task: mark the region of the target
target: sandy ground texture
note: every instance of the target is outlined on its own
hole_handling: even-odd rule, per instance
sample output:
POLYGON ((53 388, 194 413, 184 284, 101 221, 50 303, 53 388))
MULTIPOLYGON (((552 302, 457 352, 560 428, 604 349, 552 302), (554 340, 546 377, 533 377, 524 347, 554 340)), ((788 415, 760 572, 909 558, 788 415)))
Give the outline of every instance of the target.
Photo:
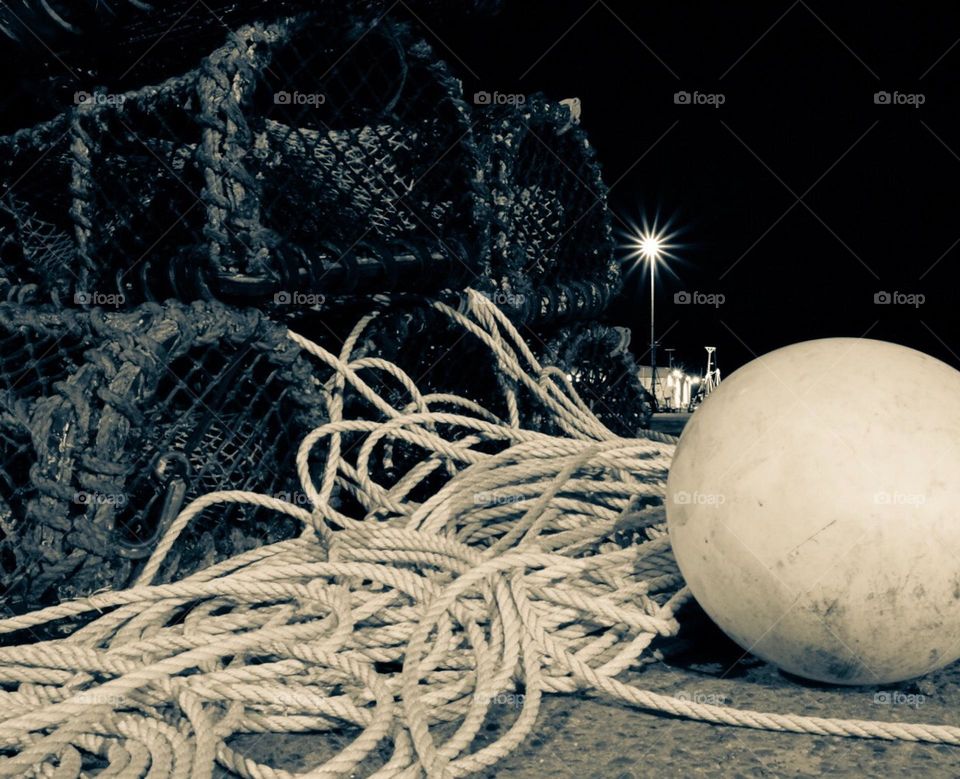
MULTIPOLYGON (((630 779, 645 777, 786 777, 920 775, 935 777, 960 777, 960 748, 954 746, 779 733, 713 725, 653 714, 589 693, 545 697, 534 733, 518 750, 480 776, 531 779, 550 776, 560 777, 630 779)), ((761 711, 823 717, 956 725, 960 702, 960 663, 919 680, 878 688, 815 685, 784 675, 771 665, 746 655, 723 635, 694 604, 681 616, 682 636, 663 645, 663 659, 650 663, 626 679, 640 688, 699 701, 761 711)), ((346 730, 336 738, 318 735, 238 736, 231 743, 255 759, 291 771, 304 771, 327 760, 356 734, 346 730)), ((505 733, 520 711, 517 700, 493 706, 475 747, 483 747, 505 733)), ((689 415, 665 414, 654 417, 654 428, 677 435, 689 415)), ((366 776, 382 762, 362 766, 356 776, 366 776)), ((441 742, 448 734, 439 727, 434 736, 441 742)))

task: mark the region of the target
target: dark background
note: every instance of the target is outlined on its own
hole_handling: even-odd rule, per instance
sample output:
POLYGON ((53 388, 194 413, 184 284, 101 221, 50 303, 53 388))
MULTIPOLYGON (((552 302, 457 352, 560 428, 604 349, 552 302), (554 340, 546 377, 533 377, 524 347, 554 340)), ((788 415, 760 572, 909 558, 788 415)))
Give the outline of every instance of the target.
MULTIPOLYGON (((597 150, 618 224, 658 213, 683 231, 673 273, 657 278, 657 338, 692 370, 703 369, 706 344, 715 345, 725 374, 759 354, 792 342, 826 336, 867 336, 908 345, 960 367, 955 322, 960 231, 957 208, 960 143, 957 109, 960 92, 960 13, 937 4, 792 2, 756 3, 508 2, 500 15, 456 25, 421 17, 434 34, 434 44, 464 78, 465 91, 544 92, 552 98, 580 97, 583 125, 597 150), (674 293, 683 290, 726 295, 721 307, 674 304, 674 293), (675 105, 674 92, 723 93, 722 107, 675 105), (922 107, 874 104, 875 91, 924 94, 922 107), (873 304, 877 291, 924 294, 921 306, 873 304)), ((649 278, 644 267, 632 273, 612 318, 634 328, 634 352, 648 362, 649 278)))
MULTIPOLYGON (((657 338, 692 370, 703 370, 705 344, 718 346, 719 365, 726 374, 756 355, 792 342, 826 336, 867 336, 910 345, 960 367, 960 348, 954 323, 960 243, 956 182, 960 173, 960 83, 960 10, 936 3, 829 3, 824 0, 779 0, 773 3, 638 2, 634 0, 503 0, 500 14, 463 16, 453 0, 432 3, 398 0, 389 6, 390 14, 410 16, 464 81, 465 92, 545 93, 552 98, 580 97, 583 123, 602 163, 617 228, 659 216, 679 229, 677 259, 658 272, 657 338), (722 107, 675 104, 676 91, 723 94, 722 107), (923 106, 874 104, 877 91, 922 94, 923 106), (723 306, 679 305, 673 299, 681 291, 725 296, 723 306), (923 305, 875 305, 876 292, 924 295, 923 305)), ((50 59, 41 68, 20 47, 0 46, 0 123, 8 130, 37 122, 40 116, 23 117, 24 109, 56 113, 42 102, 53 81, 68 99, 76 87, 62 61, 50 59)), ((649 292, 646 266, 630 271, 624 294, 609 314, 614 323, 632 326, 634 351, 647 363, 649 292)), ((170 0, 170 16, 192 7, 210 41, 195 46, 204 53, 222 39, 229 0, 170 0)), ((129 42, 132 84, 160 77, 146 72, 164 49, 181 45, 162 25, 159 43, 129 42)), ((80 39, 80 49, 63 55, 76 73, 87 74, 83 62, 112 47, 80 39)), ((261 0, 272 8, 300 8, 304 0, 261 0)), ((65 34, 53 28, 47 43, 56 49, 65 34)), ((45 47, 30 37, 28 48, 43 55, 45 47)))

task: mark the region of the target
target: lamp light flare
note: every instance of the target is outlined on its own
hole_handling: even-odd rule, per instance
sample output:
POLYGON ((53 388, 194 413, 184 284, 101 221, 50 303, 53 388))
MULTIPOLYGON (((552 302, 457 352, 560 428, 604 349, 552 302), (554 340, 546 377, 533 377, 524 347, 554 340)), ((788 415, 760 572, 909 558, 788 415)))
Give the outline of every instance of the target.
POLYGON ((655 235, 643 235, 640 241, 639 250, 642 256, 648 260, 659 260, 661 252, 661 239, 655 235))
POLYGON ((637 262, 649 263, 653 265, 661 264, 668 259, 677 259, 674 250, 681 248, 680 244, 674 243, 673 239, 677 236, 678 231, 671 231, 671 223, 660 226, 655 223, 651 225, 645 222, 642 227, 632 226, 632 232, 625 232, 622 247, 627 250, 628 258, 637 262))

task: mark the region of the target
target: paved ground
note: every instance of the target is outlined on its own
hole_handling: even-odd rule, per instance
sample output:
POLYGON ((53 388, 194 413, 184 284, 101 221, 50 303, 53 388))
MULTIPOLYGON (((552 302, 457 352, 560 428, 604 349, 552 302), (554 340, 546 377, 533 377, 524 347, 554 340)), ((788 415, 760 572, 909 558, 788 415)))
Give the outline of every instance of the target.
MULTIPOLYGON (((933 777, 960 777, 960 747, 799 735, 718 726, 660 716, 587 694, 547 697, 540 712, 537 735, 485 775, 537 779, 545 776, 624 779, 644 777, 740 777, 897 776, 915 773, 933 777)), ((686 627, 680 641, 667 644, 666 660, 644 667, 631 681, 645 689, 754 710, 815 716, 957 725, 960 706, 960 664, 920 680, 882 689, 817 686, 787 677, 773 667, 751 657, 738 662, 741 652, 694 607, 682 622, 686 627)), ((256 757, 288 770, 303 770, 332 756, 331 744, 323 737, 304 735, 269 739, 244 737, 235 742, 256 757)), ((484 744, 508 729, 518 711, 506 705, 492 713, 485 727, 484 744)), ((656 414, 652 428, 678 435, 689 414, 656 414)))
POLYGON ((655 413, 651 418, 650 429, 660 432, 672 435, 679 435, 686 423, 691 417, 690 413, 683 412, 655 413))
MULTIPOLYGON (((536 779, 549 776, 585 778, 638 779, 642 777, 739 777, 900 776, 914 773, 932 777, 960 777, 960 747, 800 735, 717 726, 655 715, 589 694, 546 697, 538 721, 538 732, 519 749, 484 775, 536 779)), ((652 691, 720 702, 745 709, 816 716, 955 725, 960 697, 960 668, 956 667, 918 681, 879 691, 882 699, 904 703, 877 702, 877 689, 818 687, 787 678, 771 666, 752 659, 736 665, 740 650, 706 627, 697 638, 697 653, 647 667, 633 678, 634 683, 652 691)), ((241 737, 235 743, 257 758, 289 770, 303 770, 333 755, 329 741, 317 736, 241 737)), ((489 717, 481 744, 489 743, 510 726, 518 711, 506 705, 489 717)))

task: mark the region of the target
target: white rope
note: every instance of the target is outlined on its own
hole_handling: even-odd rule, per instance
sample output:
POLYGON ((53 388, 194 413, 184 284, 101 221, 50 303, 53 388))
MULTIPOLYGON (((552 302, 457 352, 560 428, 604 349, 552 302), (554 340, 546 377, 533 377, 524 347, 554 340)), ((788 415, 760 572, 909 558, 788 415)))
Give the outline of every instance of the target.
POLYGON ((0 621, 0 636, 19 632, 0 652, 0 776, 211 777, 216 762, 244 777, 291 777, 238 751, 229 739, 240 733, 348 733, 354 739, 308 776, 342 776, 360 770, 382 777, 455 777, 482 770, 502 759, 533 731, 543 694, 590 689, 644 709, 726 725, 815 734, 960 744, 960 729, 948 726, 845 720, 739 710, 648 692, 623 680, 623 672, 650 661, 654 639, 677 635, 677 610, 688 597, 664 532, 662 503, 636 510, 636 497, 662 498, 674 440, 666 436, 622 440, 602 426, 560 371, 540 365, 506 318, 482 296, 471 292, 466 314, 437 303, 435 307, 486 344, 496 361, 507 420, 457 395, 424 395, 395 364, 354 354, 372 314, 359 322, 338 356, 292 332, 289 337, 333 373, 324 385, 330 421, 305 435, 295 465, 312 510, 266 495, 235 491, 215 492, 192 501, 171 524, 134 585, 0 621), (219 503, 248 503, 299 519, 301 536, 241 554, 171 583, 157 582, 178 537, 204 509, 219 503), (498 740, 478 750, 472 746, 492 705, 504 694, 522 702, 517 718, 498 740), (537 400, 567 437, 553 437, 518 427, 520 391, 537 400), (392 483, 380 483, 376 464, 397 444, 423 453, 416 464, 392 483), (379 372, 409 396, 398 408, 389 404, 369 382, 379 372), (647 539, 623 548, 611 540, 630 517, 639 519, 647 539), (30 630, 82 617, 61 639, 30 641, 30 630), (344 419, 346 393, 365 399, 376 418, 344 419), (333 504, 338 487, 363 506, 363 516, 349 516, 333 504), (448 480, 425 493, 439 473, 448 480))

